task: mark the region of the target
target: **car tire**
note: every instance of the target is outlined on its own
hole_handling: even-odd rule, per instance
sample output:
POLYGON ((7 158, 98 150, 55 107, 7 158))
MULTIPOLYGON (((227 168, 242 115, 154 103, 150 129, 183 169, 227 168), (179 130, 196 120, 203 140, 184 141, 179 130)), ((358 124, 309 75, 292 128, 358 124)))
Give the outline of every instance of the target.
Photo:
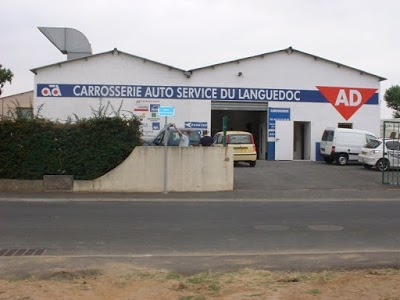
POLYGON ((334 160, 333 158, 323 157, 325 158, 323 158, 326 163, 328 164, 332 164, 334 160))
POLYGON ((378 160, 375 166, 377 170, 381 171, 382 172, 386 171, 388 170, 390 166, 390 162, 386 159, 384 158, 382 158, 378 160))
POLYGON ((256 161, 251 161, 250 163, 249 161, 250 167, 255 167, 256 163, 256 161))
POLYGON ((364 168, 370 169, 374 166, 368 164, 363 164, 364 168))
POLYGON ((344 153, 340 153, 336 158, 336 163, 340 165, 346 165, 348 161, 348 155, 344 153))

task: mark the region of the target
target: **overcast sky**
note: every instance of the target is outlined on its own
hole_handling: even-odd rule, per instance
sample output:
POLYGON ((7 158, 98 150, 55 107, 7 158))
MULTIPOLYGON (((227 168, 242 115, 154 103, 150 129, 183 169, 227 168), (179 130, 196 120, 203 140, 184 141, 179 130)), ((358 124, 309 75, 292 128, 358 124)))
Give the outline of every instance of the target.
MULTIPOLYGON (((66 60, 66 56, 62 55, 36 27, 42 26, 47 27, 69 27, 79 30, 88 38, 94 54, 117 48, 122 51, 183 69, 189 69, 283 49, 291 46, 295 49, 328 59, 384 77, 389 80, 381 82, 381 98, 388 87, 400 84, 400 40, 399 36, 400 22, 400 1, 396 0, 193 0, 100 0, 94 1, 76 0, 11 0, 0 3, 0 64, 14 72, 12 84, 5 85, 2 96, 33 90, 33 74, 30 69, 66 60)), ((383 104, 381 118, 391 118, 391 111, 383 104)))

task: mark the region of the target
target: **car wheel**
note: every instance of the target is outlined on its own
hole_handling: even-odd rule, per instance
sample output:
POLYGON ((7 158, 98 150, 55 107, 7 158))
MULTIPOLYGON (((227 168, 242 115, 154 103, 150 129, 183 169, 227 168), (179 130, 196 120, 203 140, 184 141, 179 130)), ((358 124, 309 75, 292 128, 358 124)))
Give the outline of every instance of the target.
POLYGON ((332 158, 324 157, 324 161, 329 164, 333 163, 334 159, 332 158))
POLYGON ((364 167, 368 169, 371 169, 372 167, 372 165, 367 164, 363 164, 364 167))
POLYGON ((252 161, 248 164, 250 164, 250 167, 255 167, 256 163, 256 161, 252 161))
POLYGON ((382 172, 385 171, 387 171, 389 168, 390 164, 388 160, 384 158, 380 158, 376 164, 376 169, 382 172))
POLYGON ((337 164, 342 165, 346 165, 348 161, 348 157, 347 154, 342 153, 340 154, 336 157, 336 160, 337 164))

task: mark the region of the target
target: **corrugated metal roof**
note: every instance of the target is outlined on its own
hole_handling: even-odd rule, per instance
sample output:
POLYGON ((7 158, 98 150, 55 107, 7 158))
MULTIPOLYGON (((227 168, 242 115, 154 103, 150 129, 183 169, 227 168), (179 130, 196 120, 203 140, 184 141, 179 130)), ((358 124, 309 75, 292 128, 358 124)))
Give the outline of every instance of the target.
POLYGON ((201 69, 211 68, 222 65, 250 59, 257 57, 269 55, 276 53, 282 52, 286 52, 289 54, 296 52, 312 57, 317 60, 321 60, 343 67, 354 70, 360 73, 376 77, 381 81, 387 80, 384 77, 367 72, 366 71, 349 66, 330 60, 311 54, 301 51, 295 49, 291 47, 284 49, 260 54, 248 57, 241 58, 229 61, 206 66, 189 70, 185 70, 168 65, 152 60, 131 54, 121 51, 115 48, 113 50, 88 56, 80 58, 56 63, 32 69, 30 70, 36 74, 36 71, 45 68, 52 66, 57 65, 68 63, 79 60, 86 59, 90 57, 99 56, 111 53, 112 54, 116 51, 132 57, 155 63, 163 66, 183 72, 191 73, 201 69))
POLYGON ((311 54, 301 51, 295 49, 291 47, 280 50, 259 54, 252 56, 247 57, 233 60, 206 66, 194 69, 188 70, 191 72, 207 68, 212 68, 217 66, 241 61, 249 59, 252 59, 256 57, 261 57, 281 52, 286 52, 289 54, 296 52, 312 57, 315 59, 324 61, 340 66, 354 70, 358 72, 376 77, 381 81, 386 80, 384 77, 377 75, 352 67, 343 64, 330 60, 311 54))
POLYGON ((186 70, 181 69, 168 65, 152 60, 138 56, 134 55, 121 51, 116 48, 113 49, 113 50, 95 54, 75 59, 68 60, 55 63, 36 68, 30 70, 36 75, 36 71, 42 69, 53 66, 62 64, 66 64, 75 61, 89 59, 87 58, 93 57, 100 56, 108 54, 114 54, 114 52, 120 53, 136 58, 146 61, 147 61, 164 66, 168 68, 174 69, 179 71, 186 72, 186 70))

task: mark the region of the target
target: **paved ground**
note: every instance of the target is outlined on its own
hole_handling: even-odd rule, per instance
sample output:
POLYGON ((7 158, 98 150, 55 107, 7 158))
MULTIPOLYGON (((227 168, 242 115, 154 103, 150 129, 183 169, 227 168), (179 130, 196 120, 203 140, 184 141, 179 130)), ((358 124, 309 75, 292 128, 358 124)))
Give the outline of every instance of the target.
POLYGON ((351 199, 355 200, 382 199, 395 200, 399 199, 400 186, 382 184, 382 173, 373 170, 369 170, 357 164, 343 166, 329 165, 324 162, 296 161, 257 161, 256 168, 251 168, 246 164, 240 164, 235 168, 234 191, 218 192, 196 192, 170 193, 166 194, 160 193, 63 193, 59 192, 33 193, 0 193, 0 200, 13 199, 32 199, 51 198, 67 200, 76 200, 80 199, 91 200, 123 200, 146 199, 161 200, 165 199, 186 200, 192 199, 225 200, 263 199, 267 200, 302 199, 315 200, 330 199, 351 199))
MULTIPOLYGON (((264 161, 258 161, 256 168, 251 168, 244 164, 235 167, 235 178, 234 191, 201 193, 169 193, 165 195, 161 193, 0 193, 0 201, 31 200, 57 201, 62 200, 111 201, 129 201, 142 200, 163 201, 167 200, 184 201, 227 201, 231 200, 244 202, 249 200, 272 201, 367 201, 379 200, 394 201, 399 201, 400 186, 382 185, 382 173, 366 169, 359 165, 340 166, 334 165, 328 165, 323 162, 292 161, 288 162, 264 161)), ((308 253, 291 253, 252 255, 218 257, 196 256, 147 257, 101 258, 89 260, 84 257, 66 257, 62 259, 58 257, 43 257, 39 259, 31 259, 9 258, 1 260, 1 269, 6 273, 19 272, 23 270, 39 270, 41 266, 49 268, 61 268, 67 266, 80 266, 85 262, 87 266, 103 264, 108 260, 112 261, 121 260, 121 263, 132 263, 145 266, 152 264, 182 272, 190 272, 209 269, 211 265, 220 270, 228 270, 243 266, 258 267, 270 269, 323 269, 329 267, 338 268, 382 266, 391 267, 398 265, 398 250, 395 251, 362 253, 322 253, 309 255, 308 253)))

